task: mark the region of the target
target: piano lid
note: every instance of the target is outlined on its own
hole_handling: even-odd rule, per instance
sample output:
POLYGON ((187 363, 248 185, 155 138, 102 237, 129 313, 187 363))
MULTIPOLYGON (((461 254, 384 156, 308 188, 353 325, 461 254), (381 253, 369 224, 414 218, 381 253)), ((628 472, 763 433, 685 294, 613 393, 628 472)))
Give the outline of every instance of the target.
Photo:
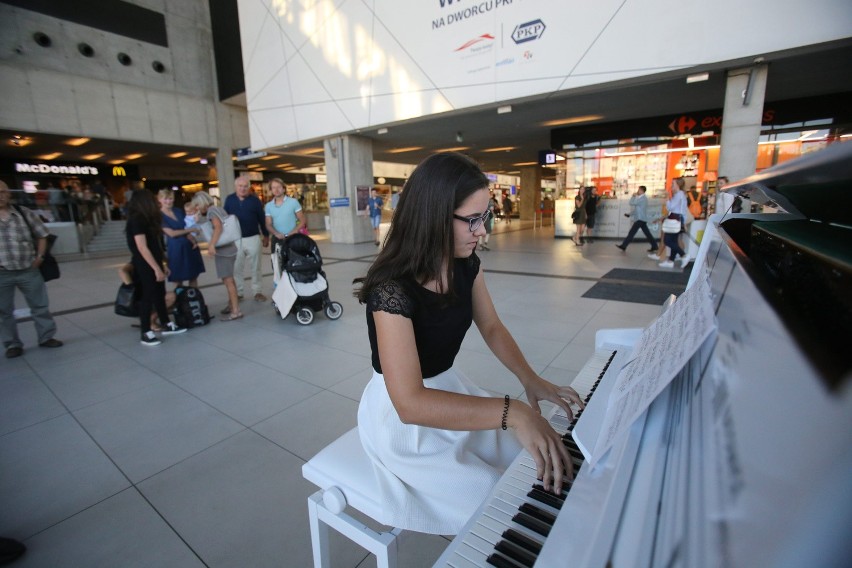
POLYGON ((852 143, 833 143, 824 149, 778 165, 726 186, 723 192, 749 199, 757 203, 778 207, 790 213, 798 213, 811 220, 837 224, 852 227, 852 208, 847 205, 852 198, 852 143))

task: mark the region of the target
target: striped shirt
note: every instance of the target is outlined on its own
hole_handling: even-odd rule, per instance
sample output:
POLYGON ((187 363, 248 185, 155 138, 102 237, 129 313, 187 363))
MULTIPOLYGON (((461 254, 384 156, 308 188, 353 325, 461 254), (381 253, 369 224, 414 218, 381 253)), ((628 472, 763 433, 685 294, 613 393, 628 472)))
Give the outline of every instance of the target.
MULTIPOLYGON (((22 270, 31 267, 36 254, 36 245, 34 238, 23 217, 15 207, 10 206, 8 210, 10 214, 8 219, 4 220, 0 217, 0 267, 6 270, 22 270)), ((45 238, 50 233, 40 218, 29 209, 22 206, 21 210, 28 219, 36 238, 45 238)))

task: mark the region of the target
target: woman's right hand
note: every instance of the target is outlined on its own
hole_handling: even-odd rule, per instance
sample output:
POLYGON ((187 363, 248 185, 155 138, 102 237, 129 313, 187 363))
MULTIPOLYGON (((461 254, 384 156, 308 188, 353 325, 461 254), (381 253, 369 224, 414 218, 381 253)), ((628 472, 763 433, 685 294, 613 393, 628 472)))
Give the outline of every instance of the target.
POLYGON ((507 418, 507 424, 512 427, 519 441, 536 462, 537 476, 546 490, 551 490, 556 494, 561 493, 564 479, 573 479, 574 474, 572 461, 560 435, 555 431, 544 417, 521 400, 512 400, 507 418))
POLYGON ((161 268, 157 267, 154 272, 155 273, 155 277, 157 282, 161 282, 165 281, 166 277, 165 273, 161 268))

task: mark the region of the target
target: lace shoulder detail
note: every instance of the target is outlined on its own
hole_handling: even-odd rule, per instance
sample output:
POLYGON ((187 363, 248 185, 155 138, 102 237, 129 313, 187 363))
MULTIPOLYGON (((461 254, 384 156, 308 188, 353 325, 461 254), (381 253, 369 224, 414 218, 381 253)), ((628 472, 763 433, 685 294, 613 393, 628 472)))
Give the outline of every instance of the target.
POLYGON ((367 300, 367 307, 371 312, 382 311, 397 315, 402 315, 408 318, 412 318, 414 313, 414 306, 412 300, 399 282, 391 280, 383 283, 373 288, 370 293, 367 300))
POLYGON ((475 252, 469 256, 467 260, 467 265, 469 270, 472 276, 474 277, 479 273, 481 264, 481 260, 475 252))

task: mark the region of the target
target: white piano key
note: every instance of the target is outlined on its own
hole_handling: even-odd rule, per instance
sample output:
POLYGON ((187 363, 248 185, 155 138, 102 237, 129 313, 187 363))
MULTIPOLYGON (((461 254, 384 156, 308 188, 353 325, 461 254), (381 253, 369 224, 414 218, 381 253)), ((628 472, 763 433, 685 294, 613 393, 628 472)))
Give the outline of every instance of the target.
POLYGON ((465 558, 457 553, 455 553, 451 558, 447 560, 446 565, 450 568, 481 568, 483 564, 476 564, 465 558))
POLYGON ((534 531, 512 520, 512 518, 517 511, 516 509, 510 514, 495 507, 490 506, 485 509, 483 516, 487 516, 495 522, 507 528, 512 528, 521 533, 529 537, 540 541, 543 537, 534 531))
POLYGON ((485 554, 478 550, 472 547, 466 542, 461 542, 456 551, 456 555, 470 563, 474 566, 481 567, 486 566, 486 562, 488 554, 485 554))

